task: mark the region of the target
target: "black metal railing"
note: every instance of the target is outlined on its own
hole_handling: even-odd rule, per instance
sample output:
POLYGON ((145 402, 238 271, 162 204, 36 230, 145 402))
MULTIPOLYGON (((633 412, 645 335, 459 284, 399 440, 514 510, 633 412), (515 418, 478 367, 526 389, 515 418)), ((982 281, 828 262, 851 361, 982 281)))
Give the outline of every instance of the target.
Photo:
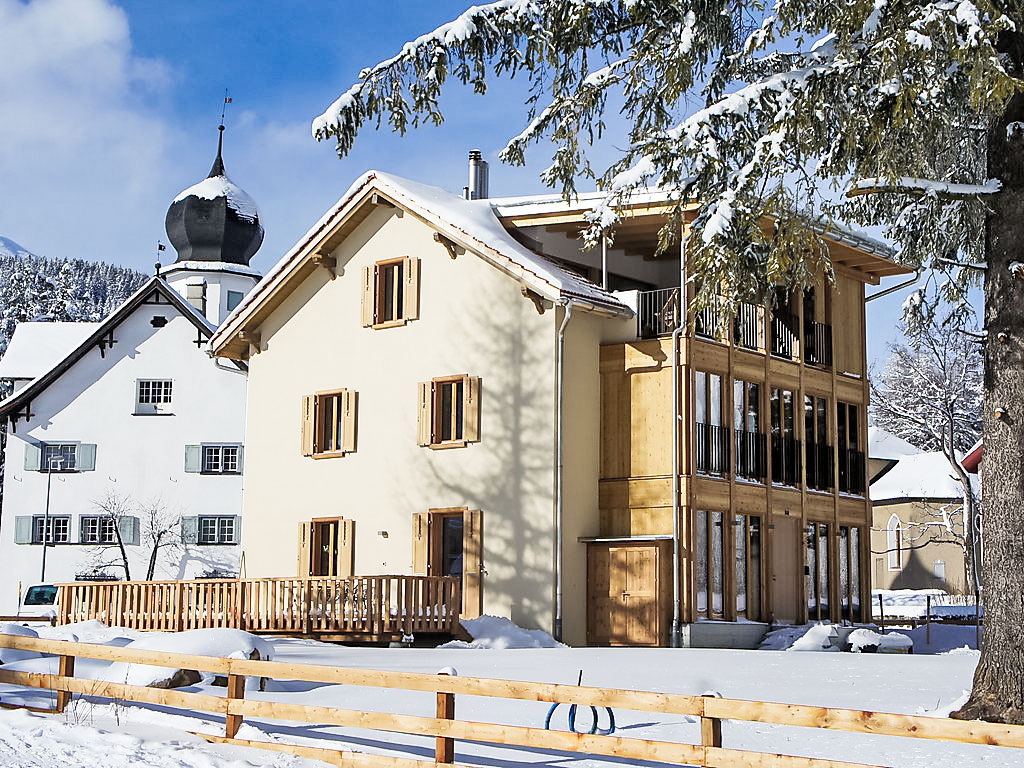
POLYGON ((834 487, 833 474, 834 469, 833 460, 833 446, 808 439, 805 444, 806 448, 806 484, 809 489, 824 491, 830 491, 834 487))
POLYGON ((695 336, 715 340, 722 340, 723 334, 723 325, 724 315, 718 307, 713 306, 706 307, 694 313, 694 330, 695 336))
POLYGON ((793 359, 797 350, 798 337, 793 329, 798 327, 798 318, 794 315, 785 313, 773 312, 771 320, 771 354, 789 359, 793 359))
POLYGON ((728 471, 729 467, 730 444, 728 431, 725 427, 697 422, 695 436, 696 470, 701 473, 725 475, 728 471))
POLYGON ((800 440, 779 435, 771 435, 771 476, 774 483, 792 486, 797 486, 800 482, 802 450, 800 440))
POLYGON ((738 306, 736 315, 734 319, 733 335, 735 344, 739 347, 756 351, 762 348, 764 333, 764 319, 762 307, 742 301, 738 306))
POLYGON ((805 336, 804 361, 809 364, 827 367, 831 367, 833 363, 832 328, 827 324, 808 321, 805 325, 805 336))
POLYGON ((862 451, 848 449, 839 451, 839 490, 846 493, 863 494, 865 490, 865 457, 862 451))
POLYGON ((765 434, 739 430, 735 430, 735 473, 737 477, 760 482, 764 482, 767 472, 767 438, 765 434))
POLYGON ((640 338, 655 338, 661 336, 671 335, 679 323, 679 288, 665 288, 649 291, 640 291, 639 296, 638 327, 637 331, 640 338))

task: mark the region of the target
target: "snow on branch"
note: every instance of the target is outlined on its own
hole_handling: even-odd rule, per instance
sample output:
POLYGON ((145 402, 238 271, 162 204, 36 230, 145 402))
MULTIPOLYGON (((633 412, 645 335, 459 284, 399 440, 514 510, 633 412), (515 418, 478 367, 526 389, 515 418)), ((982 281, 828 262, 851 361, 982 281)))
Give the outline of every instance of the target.
POLYGON ((846 193, 848 197, 880 193, 925 196, 938 199, 953 200, 974 198, 994 195, 1001 191, 1002 185, 999 180, 991 179, 982 184, 960 184, 908 177, 902 177, 897 179, 867 178, 856 181, 846 193))

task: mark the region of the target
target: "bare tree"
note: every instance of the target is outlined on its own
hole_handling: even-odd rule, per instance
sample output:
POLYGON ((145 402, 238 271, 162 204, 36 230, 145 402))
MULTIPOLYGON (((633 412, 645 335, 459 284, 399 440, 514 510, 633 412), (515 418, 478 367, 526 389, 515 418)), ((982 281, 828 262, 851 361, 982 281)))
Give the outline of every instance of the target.
POLYGON ((100 524, 95 532, 98 543, 92 548, 90 566, 95 572, 111 567, 123 568, 125 580, 131 580, 130 564, 123 536, 122 521, 132 517, 133 505, 132 499, 128 496, 118 494, 114 489, 108 489, 101 498, 92 502, 93 507, 100 518, 100 524), (102 535, 105 521, 109 521, 109 525, 112 530, 112 541, 102 535))
POLYGON ((181 515, 167 506, 161 498, 157 497, 138 505, 142 526, 141 544, 148 552, 148 560, 146 580, 152 580, 161 557, 167 558, 182 554, 183 546, 180 535, 181 515))
MULTIPOLYGON (((978 333, 961 325, 960 316, 928 314, 918 316, 907 328, 908 343, 891 345, 892 354, 876 385, 872 386, 872 407, 876 423, 881 427, 907 440, 923 450, 941 451, 949 463, 952 475, 961 488, 962 516, 966 554, 975 591, 979 591, 980 508, 967 472, 961 462, 961 456, 980 438, 983 391, 983 363, 977 342, 978 333)), ((948 512, 939 512, 937 520, 923 520, 919 534, 933 536, 935 528, 944 527, 949 533, 938 535, 956 540, 953 521, 948 512)))

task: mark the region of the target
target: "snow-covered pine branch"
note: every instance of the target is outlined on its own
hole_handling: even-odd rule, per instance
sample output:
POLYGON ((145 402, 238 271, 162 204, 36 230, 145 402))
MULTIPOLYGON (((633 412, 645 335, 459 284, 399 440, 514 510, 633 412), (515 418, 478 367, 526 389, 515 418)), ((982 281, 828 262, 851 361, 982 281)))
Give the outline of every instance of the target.
POLYGON ((846 194, 850 197, 854 197, 869 194, 901 194, 933 197, 947 200, 970 199, 989 196, 1000 193, 1003 184, 998 180, 990 179, 981 184, 968 184, 904 177, 896 179, 870 178, 861 179, 852 184, 846 194))

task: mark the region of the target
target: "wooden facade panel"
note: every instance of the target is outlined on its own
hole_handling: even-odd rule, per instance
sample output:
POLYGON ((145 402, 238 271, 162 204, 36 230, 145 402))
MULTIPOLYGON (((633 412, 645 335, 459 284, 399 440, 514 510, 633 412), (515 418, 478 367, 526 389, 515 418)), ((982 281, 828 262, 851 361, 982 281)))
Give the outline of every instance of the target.
POLYGON ((820 520, 830 521, 833 517, 835 508, 835 503, 833 495, 829 494, 815 493, 808 493, 806 497, 805 514, 810 517, 820 520))
POLYGON ((672 422, 672 368, 648 357, 648 365, 632 367, 622 371, 604 370, 601 375, 601 404, 602 426, 601 449, 601 478, 647 477, 670 474, 671 470, 672 422))
POLYGON ((801 492, 797 489, 777 487, 773 487, 772 492, 772 512, 779 514, 788 511, 798 515, 801 508, 801 492))
POLYGON ((837 376, 835 394, 837 399, 845 402, 857 404, 863 404, 865 400, 865 393, 864 382, 862 379, 845 376, 837 376))
POLYGON ((767 489, 762 485, 740 483, 735 486, 733 501, 735 512, 748 514, 764 514, 767 507, 767 489))
POLYGON ((764 381, 765 375, 765 365, 764 356, 753 354, 736 348, 734 352, 733 370, 735 378, 741 379, 746 381, 757 382, 764 381))
POLYGON ((864 358, 865 340, 863 324, 864 302, 864 284, 843 274, 837 274, 833 292, 833 326, 834 366, 838 373, 846 372, 864 375, 864 358))
POLYGON ((867 499, 859 498, 843 497, 841 496, 838 502, 838 516, 841 522, 848 522, 863 525, 865 521, 870 522, 871 516, 871 506, 867 499))
MULTIPOLYGON (((604 509, 667 506, 672 506, 672 479, 670 475, 650 478, 636 478, 625 480, 602 480, 599 484, 599 508, 604 509)), ((683 480, 683 494, 685 498, 685 480, 683 480)))
POLYGON ((659 535, 672 535, 672 506, 645 507, 600 509, 600 527, 599 536, 604 537, 625 537, 659 535))
POLYGON ((808 367, 804 369, 804 388, 826 396, 831 393, 833 389, 833 379, 831 371, 815 368, 808 367))
POLYGON ((777 357, 770 357, 768 363, 769 376, 774 386, 781 386, 793 389, 798 389, 800 380, 801 366, 797 363, 777 357))
POLYGON ((691 360, 692 367, 699 370, 727 375, 729 368, 729 347, 722 344, 715 344, 698 338, 692 343, 691 360))
POLYGON ((698 508, 713 511, 727 511, 730 506, 730 488, 728 482, 699 476, 694 480, 696 504, 698 508))

